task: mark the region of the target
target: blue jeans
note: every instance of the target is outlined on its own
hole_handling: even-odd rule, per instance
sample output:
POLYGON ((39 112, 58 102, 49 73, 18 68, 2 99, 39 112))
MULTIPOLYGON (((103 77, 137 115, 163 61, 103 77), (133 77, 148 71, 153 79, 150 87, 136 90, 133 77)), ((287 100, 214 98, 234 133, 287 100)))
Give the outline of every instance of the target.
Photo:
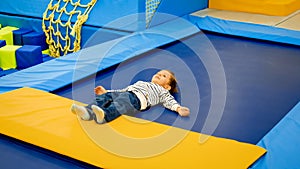
POLYGON ((140 111, 140 101, 134 93, 130 92, 108 92, 106 93, 101 95, 97 95, 95 100, 95 104, 94 102, 86 107, 90 109, 91 105, 96 105, 103 109, 105 113, 105 118, 106 122, 110 122, 118 117, 123 114, 132 115, 133 115, 140 111))

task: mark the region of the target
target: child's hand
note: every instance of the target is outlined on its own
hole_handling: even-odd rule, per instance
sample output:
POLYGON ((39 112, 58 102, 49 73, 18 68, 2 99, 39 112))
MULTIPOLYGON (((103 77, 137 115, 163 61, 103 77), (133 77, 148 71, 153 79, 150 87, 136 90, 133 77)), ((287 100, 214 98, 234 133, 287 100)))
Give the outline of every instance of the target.
POLYGON ((185 107, 178 107, 177 111, 180 116, 189 116, 190 112, 189 108, 185 107))
POLYGON ((103 86, 98 86, 94 88, 94 91, 96 95, 101 95, 108 92, 107 91, 103 86))

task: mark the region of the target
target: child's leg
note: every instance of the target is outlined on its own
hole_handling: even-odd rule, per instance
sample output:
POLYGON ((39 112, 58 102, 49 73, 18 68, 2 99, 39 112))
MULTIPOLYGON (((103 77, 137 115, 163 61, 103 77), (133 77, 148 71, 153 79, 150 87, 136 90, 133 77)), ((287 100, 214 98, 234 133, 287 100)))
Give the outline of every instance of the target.
POLYGON ((92 120, 94 115, 93 114, 89 109, 83 106, 78 105, 74 104, 72 104, 71 109, 72 113, 73 113, 77 115, 83 120, 92 120))
POLYGON ((95 116, 94 120, 97 122, 95 123, 102 124, 106 122, 104 118, 105 116, 104 110, 97 106, 98 105, 93 105, 91 106, 93 113, 94 111, 95 116))
POLYGON ((111 92, 107 92, 107 93, 101 95, 97 95, 95 98, 95 102, 92 103, 85 107, 88 109, 92 111, 92 106, 95 105, 102 109, 103 108, 108 107, 112 101, 113 100, 112 98, 112 94, 111 92))
POLYGON ((101 95, 97 95, 95 99, 95 101, 96 105, 97 105, 102 108, 103 106, 103 108, 108 107, 113 100, 112 97, 113 93, 109 92, 106 93, 101 95))
MULTIPOLYGON (((105 120, 108 122, 113 120, 120 116, 122 114, 128 114, 135 113, 139 111, 138 108, 132 105, 135 102, 139 102, 138 98, 132 93, 130 92, 118 92, 112 94, 112 100, 113 100, 109 105, 108 107, 102 107, 105 113, 105 120)), ((140 106, 139 104, 138 106, 140 106)))

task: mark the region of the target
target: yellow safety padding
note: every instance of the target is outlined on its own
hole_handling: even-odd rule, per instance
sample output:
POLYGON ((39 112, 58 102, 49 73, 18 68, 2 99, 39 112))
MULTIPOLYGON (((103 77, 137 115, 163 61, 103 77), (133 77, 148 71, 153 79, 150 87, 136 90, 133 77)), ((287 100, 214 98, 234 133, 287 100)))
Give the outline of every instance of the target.
POLYGON ((258 146, 239 142, 232 140, 210 136, 205 142, 201 143, 199 141, 200 134, 195 132, 127 116, 123 116, 107 124, 99 125, 92 121, 85 121, 79 120, 70 112, 69 108, 74 101, 49 93, 40 90, 29 88, 22 88, 1 94, 0 95, 0 115, 1 133, 56 152, 102 168, 119 169, 150 169, 169 168, 178 169, 186 168, 191 169, 195 168, 216 169, 226 168, 235 169, 245 169, 266 152, 266 150, 258 146))
POLYGON ((15 68, 17 67, 16 58, 16 53, 15 55, 16 50, 20 48, 22 46, 12 45, 7 45, 0 48, 0 67, 4 70, 15 68))
POLYGON ((209 8, 224 10, 234 11, 245 12, 261 14, 277 16, 286 16, 300 9, 300 1, 298 0, 209 0, 209 8))

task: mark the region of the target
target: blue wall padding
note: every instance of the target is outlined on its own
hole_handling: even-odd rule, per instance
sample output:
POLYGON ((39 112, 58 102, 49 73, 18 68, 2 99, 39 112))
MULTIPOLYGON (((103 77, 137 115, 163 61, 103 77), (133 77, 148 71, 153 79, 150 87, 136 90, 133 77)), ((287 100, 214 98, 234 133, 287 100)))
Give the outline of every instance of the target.
MULTIPOLYGON (((124 32, 113 30, 99 28, 95 27, 88 26, 84 26, 83 25, 81 34, 82 46, 83 47, 88 40, 93 37, 94 34, 100 35, 101 33, 101 38, 97 38, 97 43, 103 43, 103 42, 118 38, 129 34, 128 32, 124 32)), ((0 14, 0 22, 4 25, 9 25, 26 28, 27 29, 31 29, 35 31, 41 31, 41 29, 42 21, 38 19, 28 18, 24 18, 15 16, 11 16, 3 15, 0 14)), ((96 45, 96 41, 94 41, 95 43, 96 45)))
POLYGON ((43 60, 42 51, 40 46, 26 45, 23 46, 16 50, 16 57, 17 69, 23 69, 39 64, 43 62, 43 60))
MULTIPOLYGON (((103 27, 118 29, 129 31, 135 31, 145 29, 145 24, 144 17, 136 14, 145 12, 145 0, 119 0, 115 1, 111 0, 98 0, 96 4, 90 14, 88 19, 85 24, 90 26, 103 27)), ((30 0, 26 1, 22 0, 17 0, 13 1, 7 0, 2 0, 0 8, 0 11, 9 14, 18 15, 22 15, 26 17, 42 18, 44 12, 47 7, 49 0, 30 0)), ((186 15, 191 13, 197 10, 203 9, 207 7, 207 0, 163 0, 157 12, 163 13, 167 13, 171 15, 180 16, 186 15)), ((89 2, 92 0, 82 0, 83 3, 89 2)), ((161 23, 165 22, 162 19, 161 23)), ((75 18, 71 20, 74 22, 75 18)))
POLYGON ((13 32, 13 39, 14 45, 25 45, 23 44, 23 40, 22 36, 28 33, 33 32, 33 30, 24 28, 19 28, 21 29, 15 30, 13 32))
POLYGON ((16 16, 12 16, 5 14, 0 13, 0 21, 2 25, 7 26, 13 26, 27 29, 31 29, 35 31, 41 31, 42 25, 42 21, 39 17, 39 19, 35 18, 24 17, 16 16))
POLYGON ((190 15, 188 19, 200 28, 200 29, 215 32, 232 35, 240 36, 244 37, 260 39, 265 40, 277 42, 291 44, 296 45, 300 45, 300 32, 298 31, 290 30, 282 28, 273 27, 273 26, 262 25, 250 23, 237 22, 235 21, 224 20, 212 17, 207 16, 205 17, 199 17, 190 15))
POLYGON ((300 139, 299 135, 300 131, 300 101, 273 129, 272 129, 272 130, 264 136, 260 142, 257 145, 267 149, 267 153, 252 166, 251 169, 294 169, 299 168, 299 159, 300 145, 299 147, 300 139))
POLYGON ((47 91, 53 91, 86 77, 92 75, 97 72, 104 69, 140 54, 151 50, 155 48, 175 41, 199 32, 198 28, 185 20, 180 19, 140 32, 138 32, 113 40, 100 44, 83 49, 78 52, 74 53, 55 59, 40 64, 20 71, 11 75, 5 76, 0 79, 0 93, 26 86, 47 91))
POLYGON ((32 45, 41 46, 41 49, 44 50, 48 49, 48 45, 46 43, 46 37, 44 33, 45 32, 34 32, 36 31, 32 32, 22 35, 23 43, 25 45, 32 45))
POLYGON ((0 48, 6 45, 6 41, 4 40, 0 40, 0 48))
POLYGON ((186 0, 188 1, 180 0, 161 0, 161 1, 157 9, 155 14, 152 19, 150 26, 154 26, 165 22, 173 19, 177 17, 181 17, 189 14, 199 10, 204 9, 208 7, 208 1, 206 0, 186 0))

